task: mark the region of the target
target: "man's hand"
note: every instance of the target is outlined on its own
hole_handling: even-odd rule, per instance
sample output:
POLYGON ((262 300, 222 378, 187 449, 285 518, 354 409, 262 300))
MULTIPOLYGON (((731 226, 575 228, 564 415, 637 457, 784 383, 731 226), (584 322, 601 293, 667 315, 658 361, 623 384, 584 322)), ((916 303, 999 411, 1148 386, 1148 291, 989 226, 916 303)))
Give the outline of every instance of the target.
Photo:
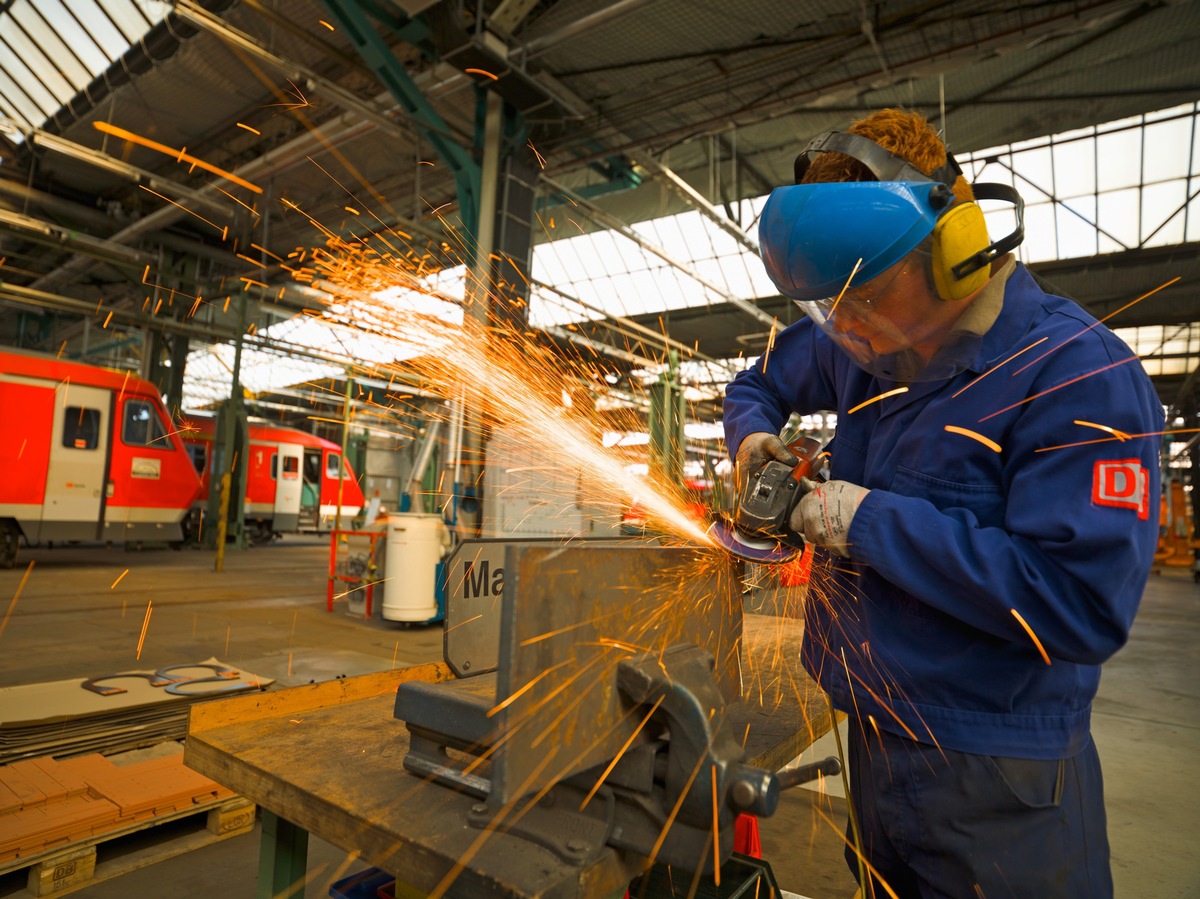
POLYGON ((759 469, 766 462, 773 459, 789 466, 796 466, 800 461, 787 447, 777 435, 766 432, 755 432, 744 438, 738 448, 735 459, 735 469, 743 479, 759 469))
POLYGON ((846 558, 850 556, 847 538, 854 515, 869 490, 846 481, 815 482, 806 478, 801 480, 802 487, 807 491, 793 511, 789 524, 794 531, 803 535, 807 542, 822 546, 846 558))

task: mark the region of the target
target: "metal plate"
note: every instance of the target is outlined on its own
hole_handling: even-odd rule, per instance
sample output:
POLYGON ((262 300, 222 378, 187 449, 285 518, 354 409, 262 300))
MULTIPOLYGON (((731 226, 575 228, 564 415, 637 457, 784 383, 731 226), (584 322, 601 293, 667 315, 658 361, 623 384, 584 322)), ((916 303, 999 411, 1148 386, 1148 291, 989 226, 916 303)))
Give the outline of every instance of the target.
MULTIPOLYGON (((459 679, 495 671, 499 660, 501 608, 505 581, 506 551, 511 546, 528 547, 533 545, 556 548, 563 547, 563 539, 527 538, 464 539, 444 560, 445 625, 443 643, 443 659, 459 679)), ((613 543, 615 538, 592 538, 586 543, 613 543)))
POLYGON ((638 652, 658 652, 678 642, 692 642, 709 650, 716 660, 716 676, 726 703, 740 698, 741 595, 736 563, 724 552, 643 542, 592 545, 583 540, 566 546, 514 545, 507 549, 495 718, 499 739, 492 770, 492 800, 502 804, 617 756, 641 722, 642 714, 629 708, 616 689, 616 664, 638 652))

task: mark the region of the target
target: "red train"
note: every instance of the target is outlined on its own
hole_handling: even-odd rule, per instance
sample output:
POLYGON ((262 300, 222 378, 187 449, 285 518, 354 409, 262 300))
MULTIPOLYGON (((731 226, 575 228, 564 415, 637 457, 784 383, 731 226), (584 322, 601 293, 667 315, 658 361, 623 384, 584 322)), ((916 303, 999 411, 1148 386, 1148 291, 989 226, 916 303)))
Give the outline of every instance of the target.
POLYGON ((53 541, 180 541, 183 521, 202 487, 155 385, 134 375, 21 351, 0 350, 0 565, 13 566, 21 537, 29 544, 53 541))
MULTIPOLYGON (((335 443, 297 429, 253 419, 249 424, 249 449, 245 511, 246 534, 253 543, 264 544, 284 533, 317 532, 333 529, 337 523, 339 502, 341 527, 347 528, 363 506, 364 497, 350 464, 342 466, 342 448, 335 443)), ((210 417, 189 414, 181 423, 182 436, 197 471, 201 473, 205 497, 210 483, 215 421, 210 417)))

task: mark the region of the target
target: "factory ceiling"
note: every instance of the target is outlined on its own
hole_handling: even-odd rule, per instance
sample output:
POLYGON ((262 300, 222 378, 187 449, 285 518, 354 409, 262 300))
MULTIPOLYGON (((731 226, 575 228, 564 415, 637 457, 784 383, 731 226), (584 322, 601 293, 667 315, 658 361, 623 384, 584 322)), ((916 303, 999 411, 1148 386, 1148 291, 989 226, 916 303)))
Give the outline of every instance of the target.
MULTIPOLYGON (((1165 0, 850 2, 843 0, 505 0, 471 3, 460 0, 181 0, 159 4, 97 0, 72 7, 93 7, 116 27, 136 9, 159 7, 125 51, 87 82, 72 65, 59 64, 53 79, 37 66, 72 52, 41 0, 16 0, 0 6, 0 111, 6 130, 0 142, 0 343, 76 351, 83 333, 109 326, 187 336, 195 342, 228 339, 245 326, 220 304, 208 303, 202 315, 180 297, 217 296, 237 285, 258 299, 257 325, 319 308, 322 291, 293 281, 296 253, 356 227, 405 234, 413 257, 432 267, 461 260, 463 182, 478 165, 484 91, 495 92, 515 111, 504 137, 537 165, 527 172, 542 204, 588 202, 620 222, 634 222, 699 205, 736 216, 735 202, 789 182, 795 152, 810 136, 887 105, 914 107, 938 122, 959 155, 1200 100, 1200 3, 1165 0)), ((1200 321, 1197 243, 1041 264, 1044 274, 1102 316, 1178 274, 1179 283, 1110 322, 1113 327, 1200 321)), ((720 304, 640 321, 714 358, 760 351, 772 315, 785 324, 796 314, 778 297, 757 304, 720 304)), ((1157 380, 1163 401, 1190 410, 1197 380, 1184 374, 1157 380)), ((604 341, 610 329, 593 324, 593 339, 604 341)))

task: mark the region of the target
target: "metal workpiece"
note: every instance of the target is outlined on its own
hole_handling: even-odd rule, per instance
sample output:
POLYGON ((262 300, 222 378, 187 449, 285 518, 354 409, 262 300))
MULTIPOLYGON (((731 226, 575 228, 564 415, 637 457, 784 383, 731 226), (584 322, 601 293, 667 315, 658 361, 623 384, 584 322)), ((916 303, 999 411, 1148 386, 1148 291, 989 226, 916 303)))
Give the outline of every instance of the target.
POLYGON ((742 633, 741 587, 736 565, 725 553, 693 547, 666 547, 650 541, 632 541, 627 544, 582 541, 565 546, 511 546, 506 556, 506 585, 503 599, 495 719, 505 749, 493 762, 494 801, 504 803, 615 758, 639 729, 642 718, 635 703, 619 693, 616 673, 620 663, 641 654, 658 655, 680 642, 702 646, 713 656, 716 690, 726 703, 741 696, 740 644, 742 633))

